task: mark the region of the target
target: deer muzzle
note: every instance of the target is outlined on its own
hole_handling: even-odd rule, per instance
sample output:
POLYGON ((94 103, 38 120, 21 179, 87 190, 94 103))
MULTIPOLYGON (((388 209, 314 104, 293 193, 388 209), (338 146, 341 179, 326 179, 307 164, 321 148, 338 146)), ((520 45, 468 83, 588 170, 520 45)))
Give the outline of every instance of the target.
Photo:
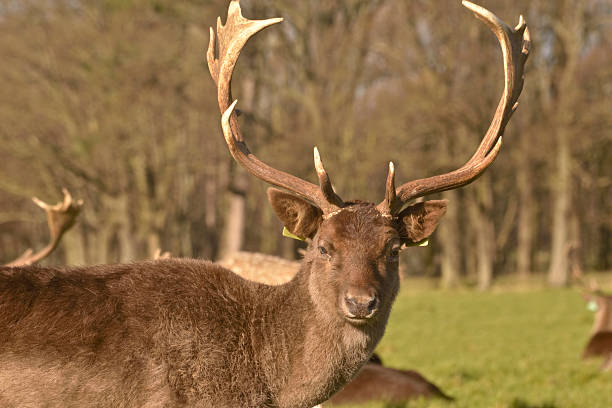
POLYGON ((375 295, 354 295, 347 293, 344 298, 343 307, 346 318, 358 320, 364 320, 372 318, 376 313, 378 309, 379 301, 378 297, 375 295))

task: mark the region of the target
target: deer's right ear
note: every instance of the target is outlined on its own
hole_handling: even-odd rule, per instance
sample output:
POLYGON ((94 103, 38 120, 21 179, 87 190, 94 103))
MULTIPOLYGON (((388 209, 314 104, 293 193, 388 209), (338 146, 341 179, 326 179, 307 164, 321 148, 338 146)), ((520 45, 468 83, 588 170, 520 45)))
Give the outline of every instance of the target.
POLYGON ((269 201, 278 217, 284 225, 291 233, 304 238, 312 238, 318 229, 321 222, 323 213, 319 208, 301 198, 289 193, 270 187, 267 191, 269 201))

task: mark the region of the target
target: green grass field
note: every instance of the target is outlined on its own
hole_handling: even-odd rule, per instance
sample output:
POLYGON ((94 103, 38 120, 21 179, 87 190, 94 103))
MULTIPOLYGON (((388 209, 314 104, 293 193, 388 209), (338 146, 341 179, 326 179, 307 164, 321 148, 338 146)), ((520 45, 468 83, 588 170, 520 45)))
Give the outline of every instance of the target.
MULTIPOLYGON (((598 368, 600 361, 583 362, 579 357, 588 338, 593 316, 587 309, 577 289, 548 290, 544 289, 494 291, 490 293, 467 291, 441 291, 426 289, 414 290, 406 280, 393 310, 387 331, 377 350, 387 366, 418 370, 456 400, 450 403, 439 400, 422 400, 411 402, 409 407, 463 407, 554 408, 571 407, 612 408, 612 373, 599 373, 598 368)), ((390 407, 383 404, 371 404, 366 407, 390 407)))

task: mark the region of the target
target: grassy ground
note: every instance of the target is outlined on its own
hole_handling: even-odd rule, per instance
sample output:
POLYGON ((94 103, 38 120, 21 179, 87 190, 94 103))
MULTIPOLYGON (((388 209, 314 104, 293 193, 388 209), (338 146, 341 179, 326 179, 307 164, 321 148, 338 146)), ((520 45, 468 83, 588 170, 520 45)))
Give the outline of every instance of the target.
MULTIPOLYGON (((410 407, 455 407, 560 408, 565 407, 612 408, 612 373, 598 373, 599 361, 585 362, 579 358, 588 336, 594 315, 586 309, 579 291, 572 289, 497 290, 490 293, 481 293, 470 291, 440 291, 428 289, 411 290, 410 281, 405 281, 393 311, 386 334, 377 350, 387 366, 416 369, 457 399, 452 403, 435 400, 411 402, 410 407)), ((383 404, 371 404, 366 407, 388 407, 383 404)))

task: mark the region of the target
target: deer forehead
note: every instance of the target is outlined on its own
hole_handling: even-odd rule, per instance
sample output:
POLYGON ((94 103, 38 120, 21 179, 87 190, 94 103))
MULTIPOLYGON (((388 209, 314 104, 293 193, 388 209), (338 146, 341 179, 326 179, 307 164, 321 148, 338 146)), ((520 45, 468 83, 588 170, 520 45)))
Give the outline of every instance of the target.
POLYGON ((319 232, 319 238, 331 243, 338 250, 346 249, 363 250, 363 248, 370 248, 377 251, 385 247, 388 241, 399 236, 397 230, 393 227, 392 222, 389 218, 383 216, 376 208, 374 204, 368 203, 361 203, 344 208, 332 217, 324 221, 321 225, 319 232))

